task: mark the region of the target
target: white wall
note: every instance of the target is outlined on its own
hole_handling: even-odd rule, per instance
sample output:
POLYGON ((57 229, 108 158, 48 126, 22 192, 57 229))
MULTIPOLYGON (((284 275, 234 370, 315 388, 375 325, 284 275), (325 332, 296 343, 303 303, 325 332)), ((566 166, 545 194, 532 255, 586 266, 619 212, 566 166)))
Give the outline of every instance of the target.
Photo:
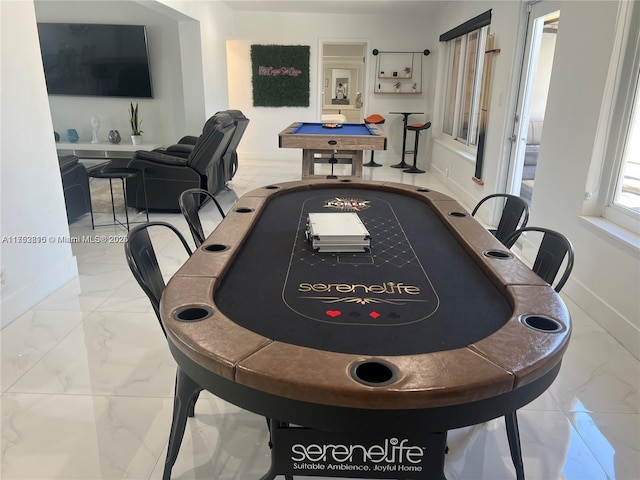
POLYGON ((52 129, 36 28, 33 2, 4 2, 0 3, 1 33, 0 41, 2 86, 1 93, 1 145, 0 150, 1 202, 0 233, 3 239, 0 249, 0 259, 3 275, 0 327, 5 325, 69 280, 77 275, 77 266, 69 244, 58 242, 57 237, 69 237, 64 200, 52 129), (43 237, 45 243, 11 243, 12 236, 43 237))
POLYGON ((200 69, 184 72, 185 76, 201 78, 204 90, 203 105, 207 119, 218 111, 230 108, 237 109, 235 105, 230 105, 229 100, 226 71, 227 67, 226 41, 232 34, 235 20, 233 12, 223 3, 218 0, 211 1, 159 0, 156 4, 161 4, 198 22, 200 26, 200 45, 190 47, 201 51, 201 55, 199 59, 200 69))
MULTIPOLYGON (((138 102, 142 126, 144 143, 172 143, 185 134, 196 134, 200 132, 185 132, 185 119, 178 21, 131 1, 45 1, 39 0, 35 2, 37 22, 128 24, 146 26, 152 84, 154 99, 141 99, 55 95, 49 96, 53 127, 61 135, 62 141, 66 141, 65 133, 68 128, 74 128, 79 132, 80 142, 90 142, 92 138, 91 117, 96 114, 101 120, 99 140, 106 142, 108 131, 114 129, 119 131, 124 143, 131 143, 128 119, 128 109, 131 101, 138 102)), ((204 118, 199 121, 201 130, 204 118)))
POLYGON ((553 60, 557 35, 556 33, 543 33, 541 39, 539 58, 534 81, 531 101, 530 120, 544 120, 549 84, 552 71, 553 60))
MULTIPOLYGON (((370 52, 374 48, 385 51, 420 51, 437 47, 428 41, 431 20, 420 16, 406 17, 386 17, 371 15, 332 15, 316 14, 236 12, 234 36, 228 43, 229 103, 243 111, 252 122, 246 132, 240 147, 241 156, 256 158, 287 158, 300 161, 301 155, 300 149, 278 149, 278 133, 294 121, 319 121, 321 117, 319 96, 322 84, 321 60, 319 56, 320 41, 349 41, 370 42, 366 58, 370 81, 363 92, 363 114, 380 113, 388 119, 382 127, 389 137, 388 151, 376 153, 376 159, 383 161, 387 159, 399 160, 401 148, 402 130, 401 117, 388 112, 403 110, 425 112, 423 117, 411 117, 412 122, 431 117, 431 104, 426 101, 426 95, 387 95, 373 94, 373 85, 375 58, 370 52), (310 45, 310 106, 306 108, 278 108, 252 107, 250 48, 254 44, 310 45)), ((423 57, 425 72, 436 67, 431 57, 423 57)), ((423 93, 428 86, 425 80, 423 93)), ((422 148, 423 158, 427 154, 422 148)))
POLYGON ((572 240, 576 249, 577 261, 572 278, 565 291, 588 311, 594 312, 603 325, 636 356, 640 356, 640 303, 637 296, 640 291, 640 256, 637 251, 614 240, 580 220, 589 166, 594 150, 609 64, 612 56, 618 4, 614 2, 563 2, 552 76, 550 86, 533 198, 531 222, 560 230, 572 240))
POLYGON ((226 73, 226 40, 233 27, 232 12, 222 2, 176 1, 92 1, 36 0, 37 22, 47 22, 137 24, 146 26, 154 99, 140 99, 61 96, 49 96, 54 128, 64 139, 67 128, 75 128, 79 133, 81 141, 89 142, 93 136, 89 118, 95 114, 102 120, 98 139, 105 141, 109 130, 118 129, 125 143, 129 143, 128 107, 131 100, 139 103, 144 143, 171 144, 184 135, 198 135, 206 119, 218 111, 229 108, 226 73))
MULTIPOLYGON (((576 252, 576 263, 570 280, 563 290, 596 319, 636 356, 640 356, 640 257, 637 251, 581 220, 587 174, 592 157, 609 64, 612 52, 618 2, 610 1, 568 1, 561 4, 561 18, 547 103, 544 129, 529 224, 548 227, 562 232, 573 242, 576 252)), ((480 187, 472 183, 473 163, 443 142, 434 142, 432 157, 432 171, 472 206, 485 195, 504 190, 504 177, 509 159, 508 138, 514 99, 509 93, 517 79, 518 46, 522 40, 517 28, 520 22, 520 12, 515 2, 451 2, 438 11, 437 21, 444 31, 489 8, 493 9, 491 31, 496 33, 496 46, 502 50, 496 57, 488 129, 488 140, 485 158, 485 187, 480 187)))

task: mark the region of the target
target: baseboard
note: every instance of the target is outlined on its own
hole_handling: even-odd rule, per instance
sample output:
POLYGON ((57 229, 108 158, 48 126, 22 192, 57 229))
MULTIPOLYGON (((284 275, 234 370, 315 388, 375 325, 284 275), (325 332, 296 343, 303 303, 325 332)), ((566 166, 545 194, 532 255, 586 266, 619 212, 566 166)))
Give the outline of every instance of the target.
POLYGON ((462 206, 471 210, 476 205, 477 201, 463 186, 456 182, 450 177, 446 176, 444 172, 436 166, 432 164, 429 169, 429 171, 433 176, 450 190, 462 205, 462 206))
POLYGON ((70 256, 62 262, 58 264, 52 269, 38 277, 32 282, 11 293, 7 294, 3 293, 0 302, 0 328, 3 328, 38 303, 72 279, 78 276, 78 271, 77 262, 75 256, 70 256))
POLYGON ((625 347, 636 358, 640 359, 640 329, 634 325, 625 317, 619 312, 578 280, 571 277, 561 292, 566 295, 585 311, 604 329, 625 347))

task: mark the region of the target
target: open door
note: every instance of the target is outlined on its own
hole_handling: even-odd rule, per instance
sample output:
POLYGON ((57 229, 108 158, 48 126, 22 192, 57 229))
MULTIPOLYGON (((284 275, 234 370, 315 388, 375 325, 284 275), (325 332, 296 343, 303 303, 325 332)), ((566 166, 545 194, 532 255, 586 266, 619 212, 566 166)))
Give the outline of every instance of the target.
POLYGON ((526 41, 522 64, 522 72, 513 132, 511 139, 513 146, 511 153, 510 170, 508 192, 522 197, 531 205, 535 184, 535 174, 539 159, 538 156, 541 144, 548 90, 552 71, 556 39, 560 18, 559 3, 554 1, 541 1, 530 6, 526 41))

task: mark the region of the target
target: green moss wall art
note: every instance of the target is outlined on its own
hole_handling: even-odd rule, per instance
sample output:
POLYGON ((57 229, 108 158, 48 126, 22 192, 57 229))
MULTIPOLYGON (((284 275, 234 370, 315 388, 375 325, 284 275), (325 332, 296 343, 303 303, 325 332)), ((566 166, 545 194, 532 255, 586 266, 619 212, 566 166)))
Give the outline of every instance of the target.
POLYGON ((309 107, 310 79, 309 73, 310 57, 310 46, 270 45, 251 45, 252 78, 253 92, 253 105, 265 107, 309 107))

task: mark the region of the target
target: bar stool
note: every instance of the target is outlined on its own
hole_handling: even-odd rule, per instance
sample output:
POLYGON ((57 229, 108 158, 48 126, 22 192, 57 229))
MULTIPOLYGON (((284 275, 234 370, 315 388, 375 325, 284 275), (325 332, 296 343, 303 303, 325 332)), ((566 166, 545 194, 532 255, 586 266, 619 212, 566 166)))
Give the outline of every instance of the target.
POLYGON ((392 168, 400 168, 404 169, 410 166, 405 162, 405 156, 413 152, 406 150, 406 134, 407 130, 408 118, 411 115, 422 115, 424 112, 388 112, 391 114, 397 114, 403 116, 403 129, 402 152, 401 161, 397 164, 391 165, 392 168))
POLYGON ((407 173, 424 173, 425 171, 417 168, 417 162, 418 148, 420 132, 427 129, 431 127, 431 122, 424 123, 419 123, 411 124, 406 126, 406 130, 413 131, 415 132, 415 137, 413 165, 403 171, 407 173))
MULTIPOLYGON (((385 119, 382 115, 378 114, 372 114, 367 117, 363 120, 367 124, 374 124, 379 125, 385 123, 385 119)), ((371 158, 369 162, 363 165, 369 167, 381 167, 382 165, 374 161, 374 150, 371 150, 371 158)))

